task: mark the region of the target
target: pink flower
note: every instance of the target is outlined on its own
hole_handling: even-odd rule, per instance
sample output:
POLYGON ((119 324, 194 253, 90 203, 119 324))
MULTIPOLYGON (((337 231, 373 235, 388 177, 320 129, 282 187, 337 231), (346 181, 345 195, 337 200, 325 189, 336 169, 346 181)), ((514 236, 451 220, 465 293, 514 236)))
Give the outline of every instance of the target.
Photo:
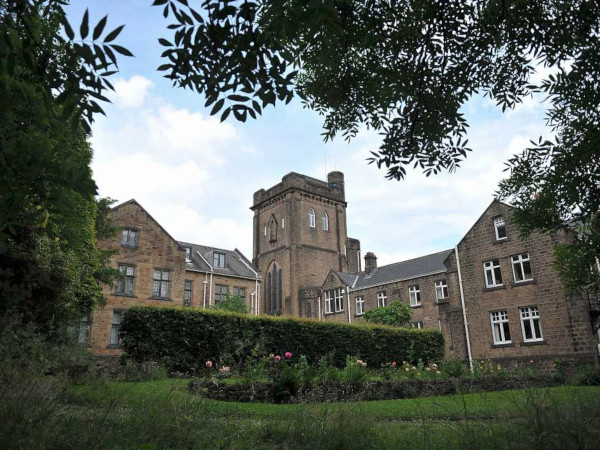
POLYGON ((292 357, 292 353, 288 351, 289 352, 285 352, 284 357, 288 359, 292 357))
POLYGON ((275 357, 275 361, 278 362, 281 360, 281 356, 277 355, 275 357))
POLYGON ((394 361, 391 363, 392 367, 396 367, 397 366, 397 362, 395 361, 394 361))
POLYGON ((211 368, 213 364, 212 361, 208 360, 207 360, 205 364, 205 365, 207 368, 211 368))

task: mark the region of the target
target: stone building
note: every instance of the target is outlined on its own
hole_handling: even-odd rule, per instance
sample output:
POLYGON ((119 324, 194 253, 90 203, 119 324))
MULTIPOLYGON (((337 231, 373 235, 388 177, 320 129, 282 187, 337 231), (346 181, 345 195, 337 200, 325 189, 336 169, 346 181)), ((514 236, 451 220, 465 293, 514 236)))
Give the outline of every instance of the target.
POLYGON ((101 243, 101 247, 117 251, 111 257, 111 266, 118 269, 123 275, 113 286, 104 286, 103 293, 107 300, 105 305, 95 310, 90 322, 85 324, 88 332, 80 334, 80 340, 87 343, 93 353, 100 355, 115 355, 120 353, 118 333, 123 310, 140 305, 209 307, 226 298, 227 294, 240 295, 252 311, 256 311, 256 300, 260 294, 260 277, 257 271, 239 250, 227 250, 177 241, 134 199, 112 208, 110 218, 119 231, 115 237, 101 243))

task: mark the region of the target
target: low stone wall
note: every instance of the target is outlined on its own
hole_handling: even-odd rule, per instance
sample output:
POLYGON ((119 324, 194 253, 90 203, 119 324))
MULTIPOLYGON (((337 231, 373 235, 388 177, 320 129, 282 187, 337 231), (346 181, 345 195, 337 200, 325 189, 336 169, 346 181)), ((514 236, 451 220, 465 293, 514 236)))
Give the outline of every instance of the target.
POLYGON ((489 377, 478 379, 456 379, 412 380, 368 382, 357 385, 340 382, 324 382, 304 390, 300 389, 293 395, 282 395, 281 391, 277 392, 274 383, 233 384, 227 385, 211 380, 191 381, 188 387, 190 391, 211 399, 236 402, 254 402, 273 403, 278 402, 297 403, 322 402, 367 401, 412 398, 449 395, 460 393, 484 392, 537 387, 548 387, 564 384, 559 378, 550 376, 520 376, 518 377, 489 377))

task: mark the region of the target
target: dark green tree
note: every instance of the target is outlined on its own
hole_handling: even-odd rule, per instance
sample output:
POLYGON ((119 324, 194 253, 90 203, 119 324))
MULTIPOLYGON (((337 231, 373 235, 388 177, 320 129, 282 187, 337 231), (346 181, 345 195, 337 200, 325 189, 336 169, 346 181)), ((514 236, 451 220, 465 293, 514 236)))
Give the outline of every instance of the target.
POLYGON ((217 303, 213 307, 213 309, 234 312, 246 314, 250 312, 250 308, 246 306, 243 299, 238 295, 233 295, 227 294, 226 299, 217 303))
POLYGON ((364 317, 365 321, 369 323, 402 327, 408 326, 410 324, 412 317, 412 308, 405 304, 397 300, 395 300, 385 307, 379 307, 371 309, 365 312, 364 317))
MULTIPOLYGON (((402 179, 411 165, 429 174, 455 170, 470 150, 466 137, 468 124, 460 110, 474 95, 485 95, 505 111, 534 93, 547 100, 547 121, 554 131, 553 140, 538 140, 507 163, 508 178, 501 183, 497 195, 512 202, 517 208, 516 220, 525 235, 534 230, 552 232, 575 229, 575 240, 558 257, 559 268, 567 257, 571 266, 580 261, 579 272, 591 273, 588 286, 598 286, 598 274, 589 270, 600 253, 600 108, 600 1, 596 0, 413 0, 400 2, 381 0, 204 0, 196 10, 185 0, 155 0, 153 4, 162 8, 173 34, 169 39, 160 38, 165 62, 159 67, 174 84, 203 94, 209 107, 224 120, 231 115, 241 121, 258 116, 266 106, 289 101, 297 94, 305 106, 323 114, 325 141, 339 134, 350 140, 362 124, 381 133, 383 137, 379 150, 373 151, 369 161, 387 169, 387 178, 402 179), (537 83, 531 77, 537 67, 551 68, 555 72, 537 83)), ((560 270, 570 287, 581 286, 569 280, 570 270, 560 270)))
MULTIPOLYGON (((64 17, 64 0, 0 0, 0 317, 9 312, 17 312, 28 321, 58 329, 89 312, 102 300, 100 282, 110 282, 112 271, 106 267, 108 255, 98 248, 96 239, 107 236, 113 229, 104 219, 110 200, 96 200, 96 188, 90 168, 92 151, 87 140, 93 114, 102 111, 97 101, 105 101, 102 91, 110 87, 107 77, 114 73, 115 58, 108 44, 95 41, 102 35, 106 22, 106 17, 98 23, 88 41, 84 41, 90 32, 87 12, 80 27, 80 41, 74 41, 74 34, 64 17)), ((117 29, 105 37, 104 42, 113 40, 121 29, 117 29)))

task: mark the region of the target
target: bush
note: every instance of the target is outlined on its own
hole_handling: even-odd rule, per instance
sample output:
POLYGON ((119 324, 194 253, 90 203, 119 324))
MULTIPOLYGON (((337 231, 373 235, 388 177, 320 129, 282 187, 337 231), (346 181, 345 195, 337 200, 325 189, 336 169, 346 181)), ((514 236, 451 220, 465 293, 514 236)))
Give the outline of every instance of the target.
POLYGON ((394 301, 388 306, 371 309, 365 312, 364 317, 365 321, 369 323, 401 327, 406 326, 411 322, 412 316, 412 309, 406 304, 402 303, 399 301, 394 301))
POLYGON ((362 383, 367 380, 368 373, 367 372, 366 363, 357 357, 347 356, 346 361, 346 365, 343 370, 341 376, 342 380, 347 383, 356 385, 362 383))
POLYGON ((464 362, 457 360, 442 360, 439 365, 440 371, 449 377, 456 378, 461 378, 467 374, 467 370, 464 362))
POLYGON ((122 346, 126 354, 136 362, 155 361, 172 370, 187 372, 197 372, 207 360, 222 361, 225 356, 238 366, 243 364, 258 341, 267 353, 282 354, 289 351, 296 355, 305 355, 309 363, 314 364, 323 356, 332 353, 332 363, 339 368, 345 365, 347 355, 359 355, 371 368, 393 359, 407 360, 409 352, 427 361, 440 359, 443 354, 443 335, 437 330, 404 329, 371 325, 351 325, 281 317, 254 316, 202 309, 146 307, 134 307, 125 312, 121 326, 122 346))
POLYGON ((226 299, 218 303, 211 308, 218 310, 234 312, 239 313, 250 313, 250 308, 246 306, 243 299, 238 295, 233 295, 227 294, 226 299))
POLYGON ((578 368, 575 381, 575 384, 585 386, 600 386, 600 367, 591 365, 585 365, 578 368))

